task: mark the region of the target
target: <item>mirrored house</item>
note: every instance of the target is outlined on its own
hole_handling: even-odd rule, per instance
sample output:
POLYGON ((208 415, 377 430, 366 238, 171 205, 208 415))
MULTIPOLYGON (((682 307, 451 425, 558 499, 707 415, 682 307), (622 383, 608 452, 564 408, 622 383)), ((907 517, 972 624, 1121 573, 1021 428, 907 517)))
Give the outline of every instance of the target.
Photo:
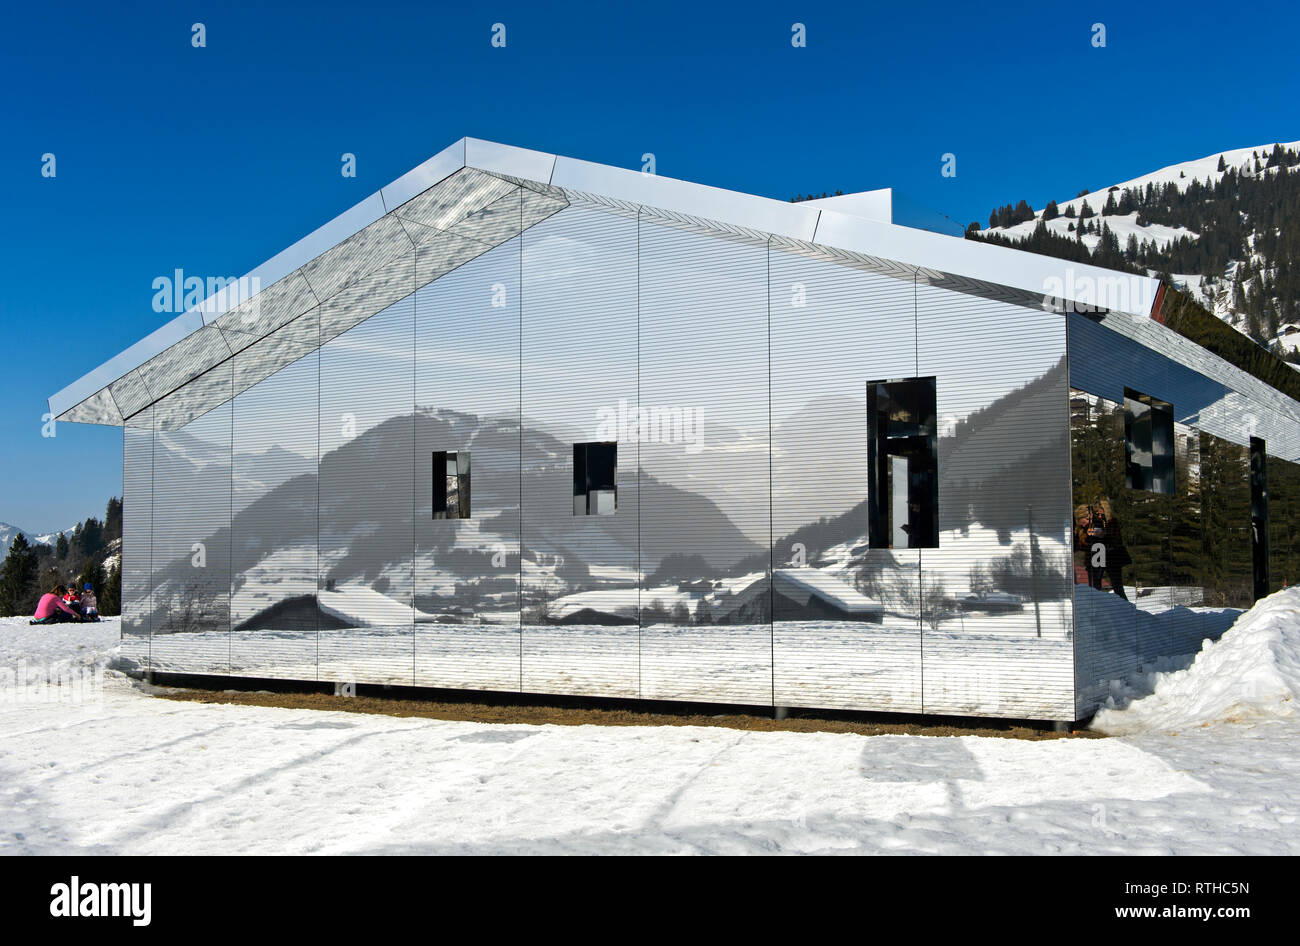
POLYGON ((896 224, 888 201, 833 198, 792 204, 465 138, 249 273, 250 294, 226 287, 49 400, 58 420, 124 428, 123 649, 144 671, 791 707, 1077 721, 1106 701, 1111 681, 1219 635, 1255 599, 1298 578, 1300 553, 1300 402, 1163 325, 1157 282, 896 224))

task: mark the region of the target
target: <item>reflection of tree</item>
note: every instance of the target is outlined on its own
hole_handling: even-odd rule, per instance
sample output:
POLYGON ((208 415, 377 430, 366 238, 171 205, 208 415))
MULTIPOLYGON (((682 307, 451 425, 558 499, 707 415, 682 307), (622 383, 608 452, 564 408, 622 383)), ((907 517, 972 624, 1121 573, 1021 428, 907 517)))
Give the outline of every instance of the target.
POLYGON ((1060 598, 1068 593, 1069 581, 1059 563, 1053 563, 1036 543, 1033 551, 1032 566, 1029 550, 1024 542, 1016 542, 1007 555, 972 565, 969 571, 972 592, 1003 591, 1030 600, 1047 600, 1060 598))
MULTIPOLYGON (((1133 560, 1125 575, 1126 581, 1141 586, 1172 586, 1204 588, 1206 605, 1249 606, 1251 594, 1250 496, 1248 454, 1245 448, 1180 426, 1176 429, 1175 493, 1171 495, 1128 489, 1125 483, 1123 405, 1076 391, 1072 393, 1071 447, 1074 503, 1089 504, 1108 498, 1123 533, 1124 542, 1133 560)), ((1075 561, 1082 574, 1083 553, 1075 548, 1075 561)))
POLYGON ((1270 455, 1267 460, 1270 531, 1270 590, 1274 591, 1300 582, 1300 466, 1270 455))
POLYGON ((944 583, 940 577, 928 574, 923 577, 921 592, 921 602, 923 617, 933 630, 938 630, 940 623, 946 618, 955 614, 955 603, 948 597, 944 583))
POLYGON ((1250 536, 1250 491, 1248 475, 1248 454, 1245 448, 1202 433, 1200 478, 1203 502, 1202 567, 1209 605, 1248 607, 1253 597, 1252 580, 1252 552, 1250 536))
POLYGON ((160 633, 194 633, 229 629, 229 618, 223 606, 227 599, 225 594, 220 595, 212 588, 201 581, 190 580, 182 582, 179 589, 171 594, 161 596, 155 607, 160 633))
POLYGON ((1065 384, 1065 366, 1063 358, 1044 374, 957 421, 950 435, 938 439, 939 468, 942 481, 939 513, 941 530, 967 529, 972 520, 997 531, 1001 542, 1007 542, 1011 533, 1028 528, 1026 510, 1031 504, 1035 512, 1035 529, 1043 535, 1061 535, 1065 532, 1059 466, 1066 445, 1058 411, 1065 384), (1015 481, 1014 501, 1009 501, 1008 482, 1015 481))

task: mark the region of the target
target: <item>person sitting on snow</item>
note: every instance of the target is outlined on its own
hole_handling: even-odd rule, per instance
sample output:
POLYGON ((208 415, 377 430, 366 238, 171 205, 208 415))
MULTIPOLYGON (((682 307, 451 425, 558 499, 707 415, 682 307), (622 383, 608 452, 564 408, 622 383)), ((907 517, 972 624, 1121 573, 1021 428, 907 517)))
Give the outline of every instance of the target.
POLYGON ((34 617, 29 623, 34 624, 48 624, 80 621, 80 615, 62 600, 67 591, 63 585, 57 585, 53 590, 45 594, 40 599, 34 617))
POLYGON ((92 583, 88 582, 84 584, 84 590, 80 601, 82 619, 93 620, 98 620, 97 600, 94 592, 92 583))

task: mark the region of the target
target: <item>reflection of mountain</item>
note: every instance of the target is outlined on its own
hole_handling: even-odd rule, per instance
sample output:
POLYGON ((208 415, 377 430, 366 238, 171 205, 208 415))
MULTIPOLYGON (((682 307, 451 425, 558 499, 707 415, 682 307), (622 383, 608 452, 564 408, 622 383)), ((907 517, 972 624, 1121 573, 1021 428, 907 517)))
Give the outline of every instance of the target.
POLYGON ((259 453, 237 454, 234 461, 233 501, 236 508, 241 508, 250 501, 266 494, 298 475, 308 465, 315 465, 315 455, 305 456, 286 449, 277 444, 259 453))
POLYGON ((199 436, 189 430, 157 431, 156 435, 157 441, 156 450, 165 451, 171 462, 170 470, 178 470, 177 464, 184 464, 190 469, 197 471, 215 463, 226 465, 230 463, 229 427, 225 437, 218 441, 199 436))
MULTIPOLYGON (((432 613, 475 597, 471 608, 514 609, 507 573, 489 565, 495 542, 511 547, 519 533, 519 494, 557 504, 553 514, 530 505, 523 546, 527 574, 541 575, 547 598, 584 590, 636 586, 636 574, 653 575, 667 556, 698 556, 705 578, 767 572, 770 553, 745 535, 714 499, 691 490, 681 477, 643 469, 639 483, 640 515, 597 520, 568 514, 568 443, 536 430, 521 434, 513 421, 447 411, 425 411, 384 421, 322 457, 318 473, 290 477, 235 513, 233 546, 227 528, 207 538, 210 578, 196 576, 186 556, 155 575, 155 607, 171 608, 192 593, 197 581, 210 580, 199 595, 218 598, 229 591, 220 576, 233 572, 237 588, 246 572, 272 552, 291 550, 299 575, 290 576, 307 592, 321 579, 332 586, 365 585, 403 599, 410 593, 410 550, 415 546, 416 604, 432 613), (449 529, 429 530, 431 517, 426 450, 443 444, 465 444, 473 455, 473 520, 449 529), (230 564, 220 561, 222 549, 230 549, 230 564)), ((1011 536, 1026 531, 1031 513, 1035 532, 1065 535, 1070 510, 1060 463, 1068 456, 1064 360, 1045 375, 956 422, 938 441, 941 532, 981 525, 995 532, 1016 575, 1011 536)), ((890 570, 889 553, 858 554, 866 532, 866 502, 860 499, 842 513, 806 523, 778 538, 778 549, 803 544, 811 566, 830 548, 843 546, 859 571, 890 570)), ((839 436, 862 436, 857 404, 829 399, 808 405, 778 428, 778 438, 814 421, 839 436)), ((263 455, 269 468, 303 468, 304 457, 263 455)), ((178 442, 203 449, 205 461, 213 446, 191 438, 178 442)), ((734 446, 747 438, 732 431, 729 440, 734 446)), ((520 565, 516 555, 510 554, 509 573, 520 565)))
MULTIPOLYGON (((1004 546, 1010 544, 1010 533, 1026 529, 1031 505, 1036 533, 1065 534, 1069 513, 1062 466, 1068 456, 1068 429, 1065 422, 1065 364, 1063 359, 1046 374, 958 421, 949 435, 938 437, 940 485, 940 531, 950 531, 978 523, 998 532, 1004 546)), ((845 512, 806 523, 776 539, 777 548, 790 549, 797 543, 804 545, 810 562, 830 547, 858 541, 867 542, 867 502, 861 498, 845 512)), ((789 420, 791 430, 813 418, 832 418, 834 402, 813 403, 789 420)), ((762 568, 763 556, 755 556, 735 566, 736 573, 762 568)), ((847 424, 842 435, 865 440, 865 431, 847 424)), ((832 465, 809 463, 808 473, 814 477, 832 465)), ((858 496, 865 492, 865 469, 858 496)))
MULTIPOLYGON (((299 550, 289 558, 301 573, 288 577, 314 587, 318 546, 320 579, 338 586, 359 582, 381 588, 394 576, 409 575, 413 540, 419 556, 432 556, 438 575, 420 577, 452 581, 501 574, 487 569, 483 536, 512 545, 519 529, 518 497, 555 494, 554 478, 561 477, 560 494, 568 500, 571 445, 537 431, 526 431, 522 441, 513 421, 440 410, 410 415, 388 419, 321 457, 318 474, 290 476, 241 509, 236 505, 232 546, 230 528, 201 538, 208 550, 208 568, 200 573, 191 566, 188 542, 176 551, 183 556, 154 574, 154 605, 159 614, 183 606, 209 616, 191 618, 201 625, 219 611, 227 567, 223 550, 229 549, 237 589, 244 573, 274 551, 299 550), (426 475, 414 476, 427 445, 465 444, 473 457, 472 490, 477 546, 452 548, 460 531, 421 529, 432 516, 426 475), (515 454, 523 447, 522 476, 515 454)), ((529 561, 555 557, 569 563, 561 574, 569 581, 585 581, 595 539, 601 561, 638 561, 651 571, 665 554, 688 550, 720 569, 758 550, 709 499, 643 474, 640 484, 641 502, 666 514, 642 518, 640 551, 635 523, 624 518, 597 521, 573 516, 567 507, 553 515, 530 517, 524 552, 529 561)), ((263 454, 241 458, 240 472, 258 478, 264 471, 303 469, 307 459, 275 448, 263 454)), ((206 461, 213 446, 190 436, 170 439, 165 448, 184 464, 192 445, 206 461)), ((240 476, 237 491, 255 481, 240 476)))
POLYGON ((1069 524, 1067 484, 1062 468, 1069 458, 1067 411, 1066 366, 1064 358, 1039 378, 1011 392, 959 421, 951 436, 938 438, 940 481, 940 531, 961 528, 970 519, 994 529, 1005 538, 1012 532, 1027 527, 1031 513, 1035 531, 1063 535, 1069 524))
POLYGON ((787 471, 787 475, 775 475, 773 482, 773 509, 801 509, 814 496, 817 509, 824 514, 837 514, 852 509, 862 501, 866 477, 867 425, 864 383, 862 400, 838 396, 819 397, 806 403, 775 426, 772 438, 775 470, 787 471), (818 462, 818 455, 826 449, 826 445, 833 445, 843 455, 861 454, 862 469, 850 472, 845 470, 841 464, 818 462), (788 475, 797 470, 799 475, 788 475))

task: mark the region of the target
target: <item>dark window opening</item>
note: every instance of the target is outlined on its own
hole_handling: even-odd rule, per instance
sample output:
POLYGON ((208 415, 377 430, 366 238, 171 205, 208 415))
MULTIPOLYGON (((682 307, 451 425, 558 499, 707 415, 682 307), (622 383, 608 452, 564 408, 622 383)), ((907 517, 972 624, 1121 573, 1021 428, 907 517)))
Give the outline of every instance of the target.
POLYGON ((437 519, 464 519, 470 517, 470 451, 437 451, 432 453, 432 518, 437 519))
POLYGON ((868 506, 869 546, 873 548, 938 548, 938 480, 936 402, 936 381, 934 376, 886 381, 873 381, 867 383, 868 436, 868 506))
POLYGON ((617 469, 617 444, 612 442, 575 443, 573 461, 573 515, 613 515, 617 507, 616 473, 617 469))
POLYGON ((1172 404, 1125 388, 1125 403, 1126 486, 1131 489, 1174 495, 1174 418, 1172 404))
POLYGON ((1252 566, 1255 601, 1268 595, 1270 586, 1269 506, 1268 496, 1266 443, 1262 438, 1250 437, 1250 450, 1251 523, 1252 527, 1252 566))

